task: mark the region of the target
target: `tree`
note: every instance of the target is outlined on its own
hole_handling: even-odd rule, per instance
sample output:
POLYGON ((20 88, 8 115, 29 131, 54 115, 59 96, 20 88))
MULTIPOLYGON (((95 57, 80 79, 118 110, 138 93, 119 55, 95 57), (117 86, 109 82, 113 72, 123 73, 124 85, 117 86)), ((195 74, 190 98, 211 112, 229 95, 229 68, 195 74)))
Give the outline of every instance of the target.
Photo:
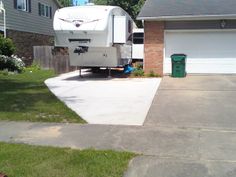
POLYGON ((145 1, 146 0, 94 0, 94 3, 100 5, 107 5, 118 6, 125 10, 135 21, 137 25, 137 26, 141 27, 142 25, 141 21, 137 21, 136 18, 139 12, 145 1))
POLYGON ((72 6, 73 4, 73 0, 58 0, 63 7, 72 6))

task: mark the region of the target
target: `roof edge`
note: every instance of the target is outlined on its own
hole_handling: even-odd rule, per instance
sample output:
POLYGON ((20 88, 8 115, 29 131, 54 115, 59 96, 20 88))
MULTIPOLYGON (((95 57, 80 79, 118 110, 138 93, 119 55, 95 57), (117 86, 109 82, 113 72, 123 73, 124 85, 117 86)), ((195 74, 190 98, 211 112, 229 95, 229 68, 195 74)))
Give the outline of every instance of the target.
POLYGON ((155 20, 159 21, 170 20, 207 20, 220 19, 224 20, 223 19, 227 20, 225 19, 236 19, 236 14, 229 14, 225 15, 189 15, 173 16, 167 16, 151 17, 145 17, 139 16, 135 19, 140 20, 155 20))

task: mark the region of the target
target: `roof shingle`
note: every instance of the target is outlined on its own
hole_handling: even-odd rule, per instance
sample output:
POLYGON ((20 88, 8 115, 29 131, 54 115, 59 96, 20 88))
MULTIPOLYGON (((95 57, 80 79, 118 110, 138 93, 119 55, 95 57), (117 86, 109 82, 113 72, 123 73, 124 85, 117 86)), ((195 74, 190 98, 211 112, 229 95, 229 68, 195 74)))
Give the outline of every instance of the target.
POLYGON ((154 19, 152 18, 160 19, 164 17, 168 18, 179 16, 177 17, 186 16, 191 17, 198 16, 227 16, 231 15, 236 16, 236 0, 147 0, 141 10, 141 11, 138 16, 138 19, 154 19))

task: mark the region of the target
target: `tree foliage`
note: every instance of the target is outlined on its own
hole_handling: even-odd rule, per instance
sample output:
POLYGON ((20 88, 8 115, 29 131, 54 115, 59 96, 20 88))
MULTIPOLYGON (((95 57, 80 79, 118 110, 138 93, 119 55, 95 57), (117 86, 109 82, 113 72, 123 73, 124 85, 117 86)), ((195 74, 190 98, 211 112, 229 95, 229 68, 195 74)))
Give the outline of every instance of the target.
POLYGON ((136 24, 140 27, 142 26, 141 21, 136 21, 136 18, 139 12, 145 1, 146 0, 94 0, 94 3, 100 5, 107 5, 118 6, 125 10, 136 22, 136 24))
POLYGON ((9 56, 9 57, 15 53, 16 49, 15 45, 11 39, 9 38, 4 38, 1 34, 0 36, 0 55, 2 55, 9 56))
POLYGON ((74 5, 73 4, 73 0, 58 0, 63 7, 66 7, 74 5))

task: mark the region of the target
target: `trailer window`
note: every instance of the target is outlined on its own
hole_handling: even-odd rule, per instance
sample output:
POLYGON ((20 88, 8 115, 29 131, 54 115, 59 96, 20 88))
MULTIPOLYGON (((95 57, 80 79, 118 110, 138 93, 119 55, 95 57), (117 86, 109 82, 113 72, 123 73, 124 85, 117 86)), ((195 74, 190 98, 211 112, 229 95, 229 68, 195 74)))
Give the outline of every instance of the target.
POLYGON ((133 36, 133 44, 143 44, 144 40, 144 33, 134 33, 133 36))

